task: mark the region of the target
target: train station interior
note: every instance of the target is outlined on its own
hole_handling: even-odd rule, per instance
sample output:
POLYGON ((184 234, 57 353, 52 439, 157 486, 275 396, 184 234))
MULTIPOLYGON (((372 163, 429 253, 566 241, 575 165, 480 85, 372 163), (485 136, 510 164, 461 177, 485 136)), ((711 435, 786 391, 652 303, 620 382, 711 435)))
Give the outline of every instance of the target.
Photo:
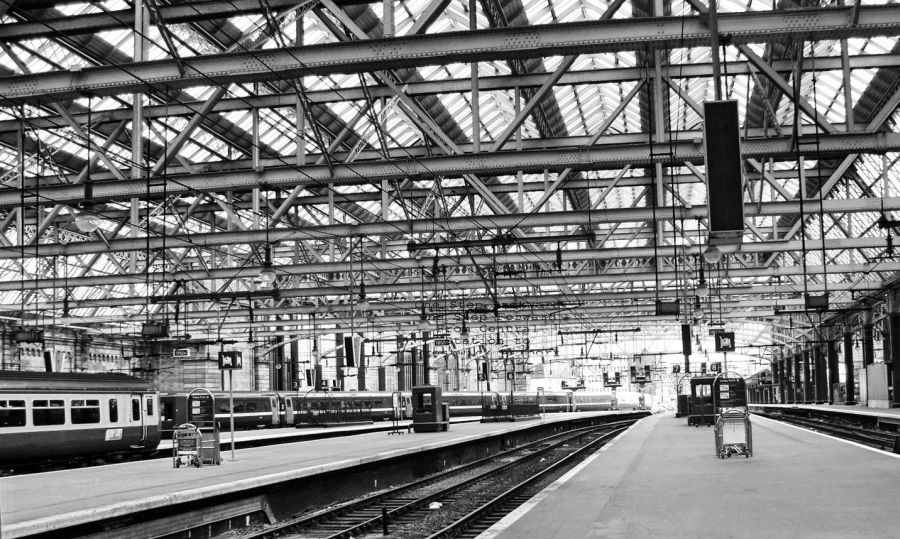
POLYGON ((481 539, 849 537, 895 538, 900 441, 900 1, 876 0, 0 0, 0 538, 477 537, 481 539))
POLYGON ((245 390, 302 391, 317 389, 397 391, 428 383, 448 391, 573 390, 638 392, 656 405, 671 406, 689 376, 730 371, 746 378, 754 401, 852 403, 885 409, 900 404, 894 385, 900 366, 898 116, 900 101, 900 4, 874 0, 314 0, 137 1, 4 0, 0 13, 0 370, 131 374, 166 392, 201 387, 226 390, 221 361, 240 361, 232 387, 245 390))

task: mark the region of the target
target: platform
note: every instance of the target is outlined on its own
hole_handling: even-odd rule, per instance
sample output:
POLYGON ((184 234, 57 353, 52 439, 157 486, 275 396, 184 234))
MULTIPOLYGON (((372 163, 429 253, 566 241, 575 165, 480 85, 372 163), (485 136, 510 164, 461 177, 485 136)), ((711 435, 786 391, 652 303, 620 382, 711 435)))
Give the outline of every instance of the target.
MULTIPOLYGON (((246 430, 238 430, 233 434, 237 449, 268 443, 304 441, 369 433, 389 431, 394 429, 391 421, 380 421, 362 424, 346 425, 335 425, 328 427, 308 427, 300 428, 292 427, 246 430)), ((462 416, 450 418, 451 424, 477 422, 481 420, 480 416, 462 416)), ((223 430, 220 434, 220 443, 222 452, 230 449, 231 433, 223 430)), ((159 443, 158 450, 164 452, 172 452, 172 439, 164 439, 159 443)), ((403 420, 398 422, 399 428, 405 431, 412 425, 412 420, 403 420)))
POLYGON ((750 405, 751 408, 787 409, 802 409, 840 413, 858 415, 864 415, 876 417, 895 418, 900 418, 900 408, 874 408, 856 405, 840 405, 818 404, 759 404, 755 403, 750 405))
POLYGON ((611 538, 700 538, 737 537, 896 538, 900 529, 900 514, 897 510, 897 487, 900 483, 900 457, 753 415, 753 457, 716 458, 712 427, 687 427, 685 420, 669 414, 645 418, 577 468, 540 493, 521 508, 479 536, 483 539, 537 537, 544 539, 611 538))
POLYGON ((11 539, 71 526, 223 495, 341 470, 378 460, 407 455, 532 428, 537 425, 608 415, 617 415, 623 412, 576 412, 551 414, 529 422, 453 424, 449 432, 408 434, 391 436, 384 432, 236 450, 236 461, 230 461, 230 452, 223 452, 221 465, 174 469, 169 458, 87 468, 0 478, 0 527, 3 539, 11 539))

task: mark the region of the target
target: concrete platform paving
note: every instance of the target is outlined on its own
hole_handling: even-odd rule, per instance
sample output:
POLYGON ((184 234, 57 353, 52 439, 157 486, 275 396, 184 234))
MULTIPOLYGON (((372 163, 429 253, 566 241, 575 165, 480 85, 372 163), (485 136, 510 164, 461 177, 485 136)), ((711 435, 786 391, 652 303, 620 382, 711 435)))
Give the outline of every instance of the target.
POLYGON ((129 514, 141 510, 166 507, 175 503, 201 499, 208 496, 245 490, 287 480, 306 477, 395 456, 400 456, 532 427, 571 419, 616 414, 620 412, 598 412, 553 413, 522 422, 470 423, 454 424, 449 432, 408 434, 393 437, 381 432, 236 450, 236 461, 230 461, 230 452, 223 452, 221 466, 173 468, 171 459, 153 460, 0 478, 0 538, 9 539, 54 530, 59 527, 129 514))
POLYGON ((739 456, 719 460, 715 455, 714 430, 710 427, 687 427, 685 419, 669 414, 645 418, 597 454, 480 536, 484 539, 623 538, 893 538, 900 537, 900 455, 883 452, 754 416, 752 420, 754 453, 749 459, 739 456))

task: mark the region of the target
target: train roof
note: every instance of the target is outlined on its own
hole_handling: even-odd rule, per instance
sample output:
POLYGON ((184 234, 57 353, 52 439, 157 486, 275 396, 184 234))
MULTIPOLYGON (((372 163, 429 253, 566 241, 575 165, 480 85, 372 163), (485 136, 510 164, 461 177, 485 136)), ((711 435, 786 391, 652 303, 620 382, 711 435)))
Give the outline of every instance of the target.
POLYGON ((122 373, 53 373, 29 371, 0 371, 0 391, 71 391, 82 390, 115 392, 120 391, 146 391, 153 389, 147 381, 122 373))

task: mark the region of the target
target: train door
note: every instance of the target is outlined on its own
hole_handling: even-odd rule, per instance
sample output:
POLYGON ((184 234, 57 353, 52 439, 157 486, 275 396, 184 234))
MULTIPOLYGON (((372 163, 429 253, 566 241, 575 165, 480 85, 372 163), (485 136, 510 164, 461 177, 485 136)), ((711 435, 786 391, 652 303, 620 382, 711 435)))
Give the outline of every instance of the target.
POLYGON ((130 399, 130 403, 127 414, 128 414, 127 424, 140 428, 141 435, 140 442, 145 442, 148 438, 148 426, 145 421, 145 413, 144 402, 141 394, 131 394, 130 399))
POLYGON ((278 399, 274 396, 269 396, 271 412, 272 413, 270 426, 275 427, 279 426, 280 422, 280 409, 278 399))
POLYGON ((403 395, 405 419, 411 419, 413 416, 413 409, 411 393, 403 395))
POLYGON ((283 400, 284 412, 284 421, 281 426, 292 426, 294 422, 293 413, 294 412, 293 407, 292 398, 289 396, 285 396, 283 400))
POLYGON ((144 422, 147 428, 154 428, 159 426, 160 417, 159 413, 158 398, 156 394, 145 394, 144 399, 144 414, 145 420, 144 422))

